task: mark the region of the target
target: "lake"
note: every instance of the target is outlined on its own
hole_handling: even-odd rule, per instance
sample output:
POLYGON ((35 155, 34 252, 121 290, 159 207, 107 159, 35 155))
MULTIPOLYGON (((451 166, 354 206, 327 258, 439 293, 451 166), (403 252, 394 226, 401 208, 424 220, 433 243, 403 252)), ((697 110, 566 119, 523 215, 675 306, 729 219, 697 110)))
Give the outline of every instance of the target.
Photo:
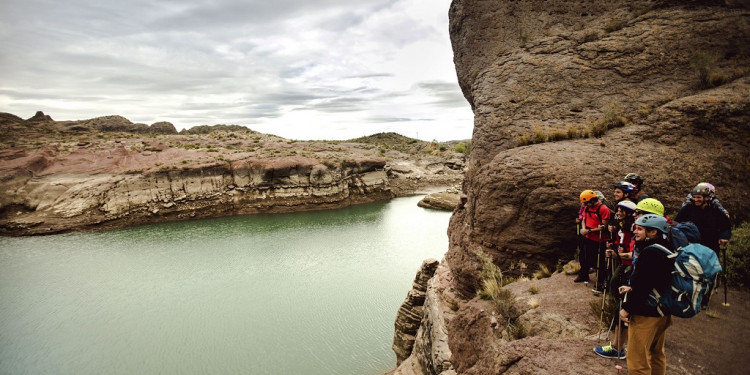
POLYGON ((22 238, 0 238, 0 374, 308 374, 377 375, 395 368, 395 356, 391 349, 394 319, 424 258, 441 259, 448 248, 447 229, 450 213, 416 207, 421 195, 329 211, 247 216, 160 224, 105 231, 22 238))

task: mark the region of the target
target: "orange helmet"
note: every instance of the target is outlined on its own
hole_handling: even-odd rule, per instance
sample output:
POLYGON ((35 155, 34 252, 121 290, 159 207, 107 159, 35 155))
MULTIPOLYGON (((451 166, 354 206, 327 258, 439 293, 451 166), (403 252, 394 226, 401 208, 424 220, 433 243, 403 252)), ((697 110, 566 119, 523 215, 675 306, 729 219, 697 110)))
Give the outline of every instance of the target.
POLYGON ((597 194, 592 190, 584 190, 580 195, 580 200, 582 204, 591 200, 595 198, 597 198, 597 194))

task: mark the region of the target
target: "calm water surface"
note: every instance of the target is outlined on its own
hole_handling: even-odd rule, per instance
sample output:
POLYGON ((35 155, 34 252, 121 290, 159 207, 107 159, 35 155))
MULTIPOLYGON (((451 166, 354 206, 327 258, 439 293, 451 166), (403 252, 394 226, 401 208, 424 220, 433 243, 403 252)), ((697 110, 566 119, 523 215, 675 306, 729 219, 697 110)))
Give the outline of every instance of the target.
POLYGON ((396 365, 391 347, 395 315, 422 261, 430 257, 441 259, 448 246, 446 231, 450 214, 416 207, 419 196, 331 211, 262 216, 250 216, 155 225, 111 231, 24 238, 0 238, 0 374, 381 374, 396 365))

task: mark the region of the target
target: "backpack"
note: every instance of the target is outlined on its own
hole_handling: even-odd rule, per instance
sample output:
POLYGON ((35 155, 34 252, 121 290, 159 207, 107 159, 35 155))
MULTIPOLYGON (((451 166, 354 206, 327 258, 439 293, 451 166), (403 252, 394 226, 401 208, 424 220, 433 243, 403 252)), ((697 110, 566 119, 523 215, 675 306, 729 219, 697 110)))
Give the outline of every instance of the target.
POLYGON ((700 234, 699 230, 695 224, 691 222, 683 222, 671 227, 671 241, 676 249, 687 246, 691 243, 696 243, 700 242, 700 234))
POLYGON ((611 212, 615 212, 614 207, 607 199, 602 192, 597 190, 598 191, 594 191, 597 196, 599 202, 601 202, 601 203, 609 208, 611 212))
POLYGON ((665 253, 669 259, 674 259, 674 266, 669 290, 661 296, 655 288, 650 292, 647 302, 648 306, 655 307, 661 316, 669 314, 684 318, 689 318, 694 316, 699 312, 704 295, 713 283, 716 274, 722 270, 718 257, 712 249, 697 243, 692 243, 674 252, 660 245, 656 244, 650 246, 658 249, 665 253))

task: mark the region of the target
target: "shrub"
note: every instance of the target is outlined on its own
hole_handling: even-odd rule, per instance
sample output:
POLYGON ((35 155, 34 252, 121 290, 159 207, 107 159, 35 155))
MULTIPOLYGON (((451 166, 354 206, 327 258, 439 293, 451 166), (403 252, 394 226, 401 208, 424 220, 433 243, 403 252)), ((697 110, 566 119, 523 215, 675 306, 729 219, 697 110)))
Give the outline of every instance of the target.
POLYGON ((518 137, 517 142, 517 147, 525 146, 531 144, 531 142, 528 137, 524 135, 525 136, 522 136, 518 137))
POLYGON ((533 309, 534 309, 538 308, 540 304, 537 298, 532 298, 528 300, 528 305, 533 309))
POLYGON ((552 274, 548 267, 542 264, 540 264, 538 270, 533 273, 533 278, 535 279, 549 278, 552 274))
POLYGON ((537 143, 543 143, 547 141, 547 134, 540 128, 536 128, 533 135, 531 139, 532 143, 536 144, 537 143))
POLYGON ((716 55, 706 51, 699 50, 694 53, 690 60, 690 66, 696 73, 699 79, 700 87, 705 88, 711 87, 710 77, 714 67, 718 59, 716 55))
POLYGON ((553 130, 548 134, 547 138, 550 142, 562 140, 569 138, 568 132, 561 130, 553 130))
POLYGON ((567 275, 572 275, 577 274, 580 270, 581 267, 579 262, 574 260, 569 262, 563 266, 564 273, 567 275))
POLYGON ((469 151, 469 146, 464 142, 459 142, 459 143, 455 145, 453 149, 454 151, 455 152, 465 154, 469 151))
POLYGON ((539 293, 539 288, 533 285, 527 290, 533 295, 535 295, 539 293))
POLYGON ((729 286, 730 285, 746 288, 750 288, 750 222, 746 222, 741 225, 734 228, 731 240, 727 246, 726 253, 726 275, 729 286))

